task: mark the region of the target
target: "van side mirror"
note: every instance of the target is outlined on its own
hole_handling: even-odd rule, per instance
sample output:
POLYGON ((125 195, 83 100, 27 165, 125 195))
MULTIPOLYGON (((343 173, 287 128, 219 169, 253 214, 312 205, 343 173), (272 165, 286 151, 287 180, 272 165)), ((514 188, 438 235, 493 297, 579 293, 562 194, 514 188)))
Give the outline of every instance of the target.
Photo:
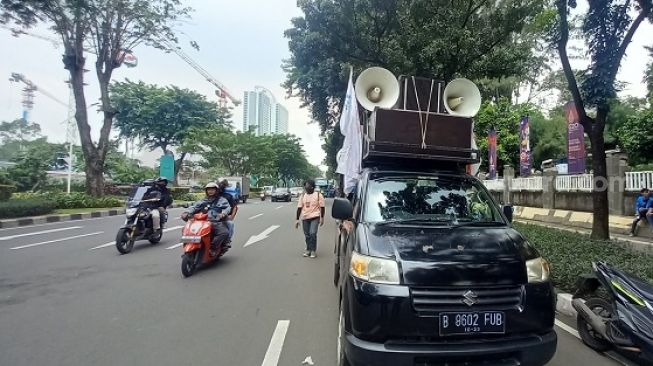
POLYGON ((353 207, 350 201, 342 198, 336 198, 333 203, 332 210, 332 218, 339 220, 349 220, 353 218, 353 207))
POLYGON ((513 221, 513 215, 514 207, 511 205, 504 205, 503 208, 503 212, 506 217, 508 220, 508 221, 512 223, 513 221))

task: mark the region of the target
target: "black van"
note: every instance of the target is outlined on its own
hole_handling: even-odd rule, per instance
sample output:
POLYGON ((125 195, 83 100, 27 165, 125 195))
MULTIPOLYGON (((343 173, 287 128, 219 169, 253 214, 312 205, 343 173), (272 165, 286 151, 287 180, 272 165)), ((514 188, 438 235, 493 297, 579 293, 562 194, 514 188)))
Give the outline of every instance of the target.
POLYGON ((365 169, 352 201, 338 199, 334 200, 332 215, 335 219, 350 221, 354 225, 341 225, 336 241, 336 258, 334 282, 339 289, 340 309, 338 352, 340 366, 390 365, 395 366, 460 365, 543 365, 550 361, 556 351, 557 337, 553 329, 555 316, 555 297, 546 260, 515 229, 479 180, 460 171, 408 171, 378 167, 365 169))

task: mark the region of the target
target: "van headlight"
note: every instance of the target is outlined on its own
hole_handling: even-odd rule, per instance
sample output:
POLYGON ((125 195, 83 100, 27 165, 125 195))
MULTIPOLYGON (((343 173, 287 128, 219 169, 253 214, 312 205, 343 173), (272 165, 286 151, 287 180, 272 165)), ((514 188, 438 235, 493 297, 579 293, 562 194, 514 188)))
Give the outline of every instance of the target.
POLYGON ((544 282, 548 280, 550 275, 550 267, 548 261, 540 257, 526 261, 526 265, 528 280, 529 283, 533 283, 544 282))
POLYGON ((397 263, 394 260, 368 256, 353 252, 350 265, 350 274, 359 279, 375 283, 392 284, 399 284, 399 272, 397 263))

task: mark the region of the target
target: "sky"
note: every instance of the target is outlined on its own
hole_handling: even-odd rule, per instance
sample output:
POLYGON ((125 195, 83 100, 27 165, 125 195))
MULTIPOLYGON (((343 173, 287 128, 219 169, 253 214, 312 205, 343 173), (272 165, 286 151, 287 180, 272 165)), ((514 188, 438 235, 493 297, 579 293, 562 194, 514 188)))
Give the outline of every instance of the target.
MULTIPOLYGON (((179 47, 225 86, 238 98, 242 100, 243 92, 259 84, 272 91, 277 101, 286 106, 289 112, 289 132, 300 137, 310 162, 317 165, 322 163, 324 156, 318 125, 310 122, 309 110, 301 107, 298 98, 286 98, 286 93, 281 84, 285 79, 285 74, 281 68, 282 60, 289 57, 288 43, 282 32, 290 27, 291 18, 302 15, 296 4, 296 0, 190 0, 185 3, 195 9, 190 19, 179 26, 179 47), (198 52, 190 46, 190 41, 196 41, 201 48, 198 52)), ((61 50, 48 41, 28 36, 13 37, 8 30, 0 28, 0 49, 4 51, 0 61, 0 115, 0 121, 9 121, 22 116, 21 91, 23 86, 7 80, 12 72, 22 73, 31 81, 63 102, 68 102, 69 90, 64 81, 68 78, 61 62, 61 50)), ((113 80, 130 80, 163 85, 173 85, 198 91, 211 100, 215 100, 214 87, 176 55, 141 45, 134 50, 139 65, 134 68, 121 67, 114 72, 113 80)), ((643 46, 652 45, 653 26, 647 23, 641 26, 629 48, 618 78, 628 84, 622 95, 645 96, 645 86, 642 81, 643 71, 649 59, 643 46)), ((66 107, 37 92, 30 120, 41 124, 43 135, 53 142, 64 142, 66 137, 65 127, 68 111, 66 107)), ((86 63, 91 71, 86 74, 88 104, 98 101, 99 94, 92 58, 86 63)), ((138 153, 134 156, 152 166, 160 155, 159 151, 138 153)), ((101 117, 98 113, 91 113, 91 122, 94 138, 98 137, 101 117)), ((242 104, 234 109, 234 127, 242 127, 242 104)), ((38 35, 55 37, 47 28, 40 26, 30 31, 38 35)), ((583 61, 574 61, 580 65, 583 61)))

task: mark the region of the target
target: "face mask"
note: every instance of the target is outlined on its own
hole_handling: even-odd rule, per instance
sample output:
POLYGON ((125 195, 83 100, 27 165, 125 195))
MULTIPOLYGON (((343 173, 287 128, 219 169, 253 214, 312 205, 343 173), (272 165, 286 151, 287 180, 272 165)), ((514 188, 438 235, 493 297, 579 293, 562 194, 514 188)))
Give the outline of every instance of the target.
POLYGON ((313 191, 316 189, 312 188, 308 188, 306 189, 307 193, 311 194, 315 192, 313 191))

